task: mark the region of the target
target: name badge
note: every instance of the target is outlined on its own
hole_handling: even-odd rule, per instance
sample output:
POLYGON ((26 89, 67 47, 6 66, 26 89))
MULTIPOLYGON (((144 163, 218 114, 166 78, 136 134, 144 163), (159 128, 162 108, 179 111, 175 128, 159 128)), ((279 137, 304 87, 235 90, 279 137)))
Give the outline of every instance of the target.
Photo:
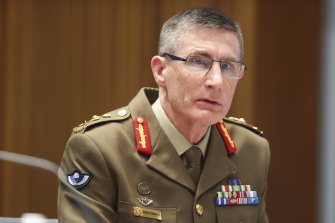
POLYGON ((133 207, 133 212, 134 216, 138 217, 142 217, 151 219, 155 219, 161 221, 162 219, 161 211, 153 209, 144 208, 140 207, 133 207))

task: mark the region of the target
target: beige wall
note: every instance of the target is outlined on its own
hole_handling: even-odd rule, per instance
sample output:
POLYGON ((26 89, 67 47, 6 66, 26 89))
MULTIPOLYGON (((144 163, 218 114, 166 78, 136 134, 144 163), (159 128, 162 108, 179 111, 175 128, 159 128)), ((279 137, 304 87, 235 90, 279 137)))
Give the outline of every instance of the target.
MULTIPOLYGON (((150 69, 150 59, 156 52, 159 31, 163 21, 178 11, 188 7, 201 6, 214 6, 225 10, 230 16, 239 21, 244 32, 246 47, 245 61, 248 66, 248 71, 238 88, 230 115, 245 117, 250 122, 258 125, 269 139, 272 146, 272 161, 269 180, 268 211, 272 222, 312 222, 315 215, 315 200, 317 141, 317 126, 318 100, 317 96, 319 76, 318 69, 320 4, 313 0, 297 1, 225 0, 181 0, 112 0, 108 1, 70 0, 0 0, 0 117, 3 117, 0 132, 0 149, 43 157, 56 163, 60 162, 64 146, 72 128, 95 114, 100 114, 126 104, 142 86, 155 86, 150 69)), ((18 216, 25 212, 41 212, 50 217, 56 217, 56 204, 57 182, 54 176, 42 170, 15 165, 0 161, 0 216, 18 216)))

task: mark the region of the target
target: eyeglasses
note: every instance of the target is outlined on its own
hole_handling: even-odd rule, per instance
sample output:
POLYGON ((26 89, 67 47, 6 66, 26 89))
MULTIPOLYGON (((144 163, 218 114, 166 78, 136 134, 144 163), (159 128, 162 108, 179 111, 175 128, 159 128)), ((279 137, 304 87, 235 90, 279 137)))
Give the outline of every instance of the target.
POLYGON ((182 58, 168 53, 164 53, 160 56, 166 57, 164 56, 168 56, 171 60, 179 61, 183 61, 185 62, 185 66, 193 73, 199 75, 204 75, 211 69, 213 62, 218 62, 220 65, 220 69, 223 76, 234 79, 241 79, 246 69, 246 65, 240 62, 230 61, 219 61, 208 57, 191 55, 186 58, 182 58))

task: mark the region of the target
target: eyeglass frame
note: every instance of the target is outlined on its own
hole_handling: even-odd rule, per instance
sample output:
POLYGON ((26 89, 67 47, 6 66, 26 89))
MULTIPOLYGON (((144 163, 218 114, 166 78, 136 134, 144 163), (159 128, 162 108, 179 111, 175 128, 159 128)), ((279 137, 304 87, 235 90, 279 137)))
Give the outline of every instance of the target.
MULTIPOLYGON (((169 53, 164 52, 166 53, 161 53, 163 54, 159 55, 163 57, 168 56, 171 60, 176 61, 182 61, 187 62, 187 60, 191 57, 198 57, 205 58, 211 60, 211 64, 208 69, 203 75, 207 74, 211 69, 213 64, 213 62, 217 62, 221 65, 221 63, 237 63, 244 67, 243 71, 240 71, 240 73, 241 73, 239 77, 234 77, 225 75, 225 77, 233 79, 240 79, 242 78, 244 73, 247 69, 247 67, 244 63, 235 61, 225 61, 215 60, 209 57, 204 56, 190 55, 185 58, 180 57, 169 53)), ((220 67, 221 73, 223 73, 221 69, 221 66, 220 67)))

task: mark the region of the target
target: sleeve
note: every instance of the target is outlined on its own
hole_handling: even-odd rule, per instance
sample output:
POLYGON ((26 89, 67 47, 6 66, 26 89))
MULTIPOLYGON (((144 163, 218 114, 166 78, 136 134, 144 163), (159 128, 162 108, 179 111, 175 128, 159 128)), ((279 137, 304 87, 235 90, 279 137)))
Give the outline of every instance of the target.
POLYGON ((116 187, 114 183, 115 177, 108 169, 106 162, 98 147, 90 137, 86 134, 73 134, 70 138, 66 146, 62 161, 59 170, 58 211, 58 218, 60 223, 79 223, 84 222, 97 223, 111 223, 116 222, 116 216, 115 212, 116 204, 116 187), (71 184, 70 175, 76 172, 86 174, 92 178, 87 180, 87 184, 82 184, 85 186, 75 187, 71 184))
POLYGON ((265 156, 264 161, 265 159, 264 165, 265 163, 264 170, 264 185, 261 196, 260 201, 260 213, 259 215, 260 217, 258 222, 261 223, 268 223, 269 221, 266 211, 266 206, 265 201, 267 190, 267 179, 270 163, 270 149, 268 141, 266 141, 265 152, 265 156))

